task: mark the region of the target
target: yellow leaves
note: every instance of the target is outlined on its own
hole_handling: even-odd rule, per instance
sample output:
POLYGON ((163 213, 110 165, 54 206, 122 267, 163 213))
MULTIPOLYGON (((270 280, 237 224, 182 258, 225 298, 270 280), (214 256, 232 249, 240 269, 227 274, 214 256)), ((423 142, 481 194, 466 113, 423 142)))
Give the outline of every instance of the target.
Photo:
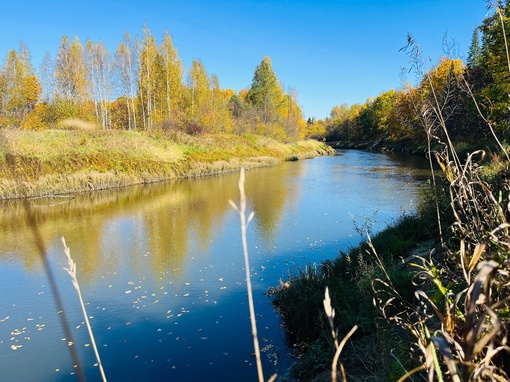
POLYGON ((33 109, 41 94, 42 88, 37 78, 33 72, 33 68, 28 60, 29 55, 25 52, 21 52, 18 54, 15 50, 11 50, 8 55, 0 72, 0 91, 2 94, 3 101, 0 107, 0 115, 9 118, 15 118, 11 121, 16 125, 33 109))
POLYGON ((20 128, 26 130, 42 130, 46 128, 47 126, 41 117, 40 107, 37 107, 38 105, 36 107, 33 111, 29 113, 25 119, 21 122, 20 128))
POLYGON ((34 107, 36 103, 39 99, 42 92, 42 86, 37 78, 34 74, 30 74, 30 75, 22 79, 22 85, 23 83, 22 91, 23 97, 26 101, 29 106, 34 107))
POLYGON ((452 183, 454 179, 454 174, 451 165, 445 161, 444 164, 440 157, 437 153, 435 153, 435 157, 437 162, 441 168, 444 174, 450 183, 452 183))
POLYGON ((429 71, 424 78, 420 87, 425 93, 429 93, 433 88, 435 92, 443 91, 450 80, 458 81, 465 70, 462 60, 458 59, 452 59, 442 58, 437 66, 429 71))

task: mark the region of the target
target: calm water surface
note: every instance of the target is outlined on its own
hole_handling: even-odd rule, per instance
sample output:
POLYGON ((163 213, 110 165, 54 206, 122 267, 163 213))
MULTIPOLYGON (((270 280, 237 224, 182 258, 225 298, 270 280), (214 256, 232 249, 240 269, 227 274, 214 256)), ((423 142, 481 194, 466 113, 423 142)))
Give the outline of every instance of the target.
MULTIPOLYGON (((80 195, 73 199, 42 199, 25 202, 3 202, 0 209, 0 381, 72 381, 77 380, 71 350, 75 349, 88 381, 99 380, 100 376, 75 291, 65 269, 66 263, 61 237, 65 239, 77 264, 79 283, 107 377, 113 381, 171 380, 176 381, 257 381, 246 292, 244 263, 238 218, 228 203, 229 199, 238 201, 238 173, 195 180, 187 180, 80 195), (56 302, 55 289, 60 297, 60 306, 56 302), (40 253, 46 253, 46 263, 40 253)), ((276 372, 282 377, 292 362, 278 318, 263 292, 303 265, 331 258, 360 240, 353 223, 373 222, 376 231, 400 216, 403 211, 413 212, 416 208, 427 172, 423 162, 388 155, 355 151, 340 151, 338 156, 285 163, 269 168, 251 170, 246 173, 246 189, 250 211, 255 210, 255 217, 248 229, 248 241, 258 329, 266 378, 276 372)))

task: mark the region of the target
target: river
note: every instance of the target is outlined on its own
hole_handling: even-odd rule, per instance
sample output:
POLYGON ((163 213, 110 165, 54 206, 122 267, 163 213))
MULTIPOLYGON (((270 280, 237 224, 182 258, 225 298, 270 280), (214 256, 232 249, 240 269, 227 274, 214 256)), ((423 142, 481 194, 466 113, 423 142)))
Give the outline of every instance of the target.
MULTIPOLYGON (((257 375, 251 334, 239 219, 227 201, 239 201, 237 173, 205 178, 175 181, 59 198, 2 202, 0 213, 0 381, 76 381, 80 370, 73 366, 77 357, 87 381, 101 380, 77 295, 70 277, 64 269, 67 265, 61 238, 65 238, 77 267, 78 280, 107 378, 112 381, 170 380, 175 381, 257 381, 257 375)), ((248 245, 258 331, 266 381, 274 372, 283 377, 291 363, 280 322, 264 292, 301 266, 334 257, 361 240, 354 226, 369 227, 376 232, 405 212, 414 212, 427 176, 426 163, 415 158, 358 151, 339 151, 337 156, 292 162, 246 172, 248 211, 255 211, 255 216, 248 228, 248 245)))

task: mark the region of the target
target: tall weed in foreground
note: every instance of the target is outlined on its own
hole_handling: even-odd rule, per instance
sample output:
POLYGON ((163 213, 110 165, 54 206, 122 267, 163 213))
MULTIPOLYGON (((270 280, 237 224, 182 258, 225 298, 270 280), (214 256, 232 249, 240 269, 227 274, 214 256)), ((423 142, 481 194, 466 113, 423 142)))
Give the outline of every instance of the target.
POLYGON ((62 236, 62 240, 66 257, 68 262, 68 268, 64 268, 68 273, 71 277, 74 287, 77 292, 82 311, 91 341, 92 345, 97 361, 103 382, 107 380, 102 364, 96 344, 91 325, 90 324, 81 292, 77 277, 76 264, 71 257, 70 250, 67 246, 64 238, 62 236))
MULTIPOLYGON (((249 260, 246 236, 247 227, 253 218, 255 212, 251 212, 247 219, 246 214, 246 196, 244 186, 245 176, 245 172, 244 168, 241 168, 239 183, 240 197, 239 208, 231 199, 229 202, 233 208, 239 215, 241 223, 241 232, 245 265, 246 279, 252 332, 259 382, 263 382, 264 378, 259 345, 254 307, 249 260)), ((276 379, 276 373, 268 380, 271 382, 276 379)))
MULTIPOLYGON (((327 286, 325 292, 325 297, 323 302, 324 308, 325 313, 329 323, 331 329, 331 333, 333 338, 336 351, 333 358, 331 368, 331 378, 332 382, 337 382, 337 366, 339 358, 344 346, 347 341, 354 333, 358 327, 356 324, 348 333, 339 344, 334 324, 335 311, 331 305, 331 300, 329 294, 329 290, 327 286)), ((342 370, 343 381, 347 381, 344 369, 341 363, 341 372, 342 370)))
MULTIPOLYGON (((464 161, 460 159, 453 144, 449 138, 446 122, 448 113, 444 106, 451 95, 448 88, 441 90, 435 89, 428 74, 424 73, 424 79, 430 83, 431 93, 424 101, 420 116, 428 136, 429 158, 435 157, 444 174, 453 220, 449 232, 440 232, 441 248, 438 252, 431 251, 428 258, 416 257, 410 265, 415 269, 415 283, 417 287, 414 303, 402 298, 393 285, 392 280, 386 272, 372 283, 375 296, 373 301, 385 318, 408 330, 414 336, 417 366, 402 377, 401 382, 420 372, 429 381, 507 381, 510 377, 510 348, 508 342, 510 322, 510 225, 507 221, 509 210, 508 190, 510 185, 507 179, 498 195, 494 195, 492 185, 485 181, 481 173, 485 153, 482 149, 469 154, 464 161), (433 146, 440 148, 435 151, 431 150, 433 146)), ((410 56, 413 62, 423 63, 419 46, 409 37, 410 56)), ((489 118, 484 118, 504 156, 508 158, 506 151, 498 141, 489 118)), ((442 185, 434 179, 434 187, 438 189, 442 185)), ((378 258, 376 250, 371 246, 374 256, 378 258)), ((438 207, 438 220, 441 218, 438 207)))

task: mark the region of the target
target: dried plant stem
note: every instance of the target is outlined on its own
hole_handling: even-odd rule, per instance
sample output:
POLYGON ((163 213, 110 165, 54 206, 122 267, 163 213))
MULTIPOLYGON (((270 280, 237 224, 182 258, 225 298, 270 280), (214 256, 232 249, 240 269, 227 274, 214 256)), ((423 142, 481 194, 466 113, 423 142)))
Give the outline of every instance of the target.
POLYGON ((98 364, 103 381, 107 381, 103 368, 97 348, 92 330, 88 317, 81 293, 81 292, 77 278, 76 269, 76 264, 71 257, 70 250, 67 246, 64 238, 62 236, 62 241, 64 246, 64 250, 68 261, 68 268, 65 269, 71 277, 74 286, 77 292, 86 324, 91 341, 98 364))
POLYGON ((496 3, 496 11, 498 14, 500 21, 501 21, 502 33, 504 39, 504 43, 508 68, 510 74, 510 56, 506 33, 504 23, 504 21, 500 6, 496 3))
MULTIPOLYGON (((335 311, 331 305, 331 300, 329 294, 329 289, 330 288, 326 287, 325 292, 325 297, 323 301, 324 308, 330 327, 336 350, 333 359, 331 369, 331 378, 332 382, 337 382, 337 366, 339 357, 347 340, 354 334, 358 327, 356 324, 343 339, 339 344, 334 326, 335 311)), ((342 367, 342 371, 344 382, 346 378, 342 367)))
POLYGON ((244 168, 241 168, 239 183, 240 197, 240 206, 238 207, 235 203, 229 200, 230 205, 239 213, 239 215, 241 222, 241 229, 243 250, 245 263, 246 279, 248 295, 250 315, 256 360, 259 382, 263 382, 264 379, 259 346, 254 307, 251 280, 250 269, 248 252, 246 236, 247 226, 254 216, 254 211, 246 219, 246 198, 244 186, 245 178, 245 172, 244 168))

